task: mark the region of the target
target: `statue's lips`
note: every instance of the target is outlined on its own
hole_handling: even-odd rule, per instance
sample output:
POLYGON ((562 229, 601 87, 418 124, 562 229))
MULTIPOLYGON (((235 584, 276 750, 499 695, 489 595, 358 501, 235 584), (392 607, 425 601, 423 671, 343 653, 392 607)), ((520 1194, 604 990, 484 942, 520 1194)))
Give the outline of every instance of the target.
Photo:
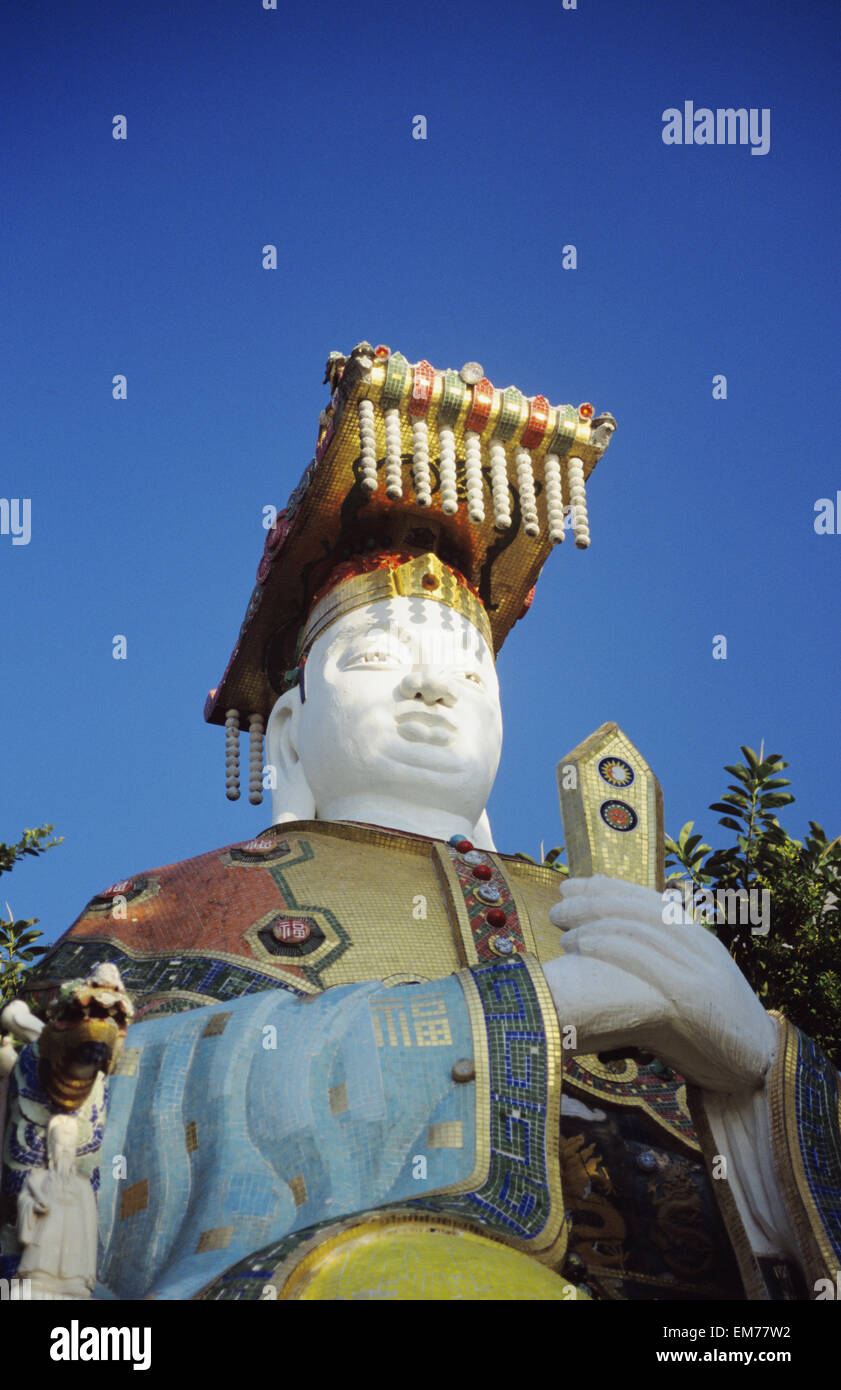
POLYGON ((443 745, 450 743, 457 732, 457 726, 447 717, 421 709, 412 709, 396 716, 396 721, 399 733, 409 741, 429 743, 443 745))

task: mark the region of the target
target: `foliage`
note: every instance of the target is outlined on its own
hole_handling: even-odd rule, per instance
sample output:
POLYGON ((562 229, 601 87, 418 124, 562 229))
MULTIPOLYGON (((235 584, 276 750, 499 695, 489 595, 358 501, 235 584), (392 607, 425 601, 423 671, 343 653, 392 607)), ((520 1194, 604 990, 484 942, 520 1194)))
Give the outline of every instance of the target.
MULTIPOLYGON (((26 970, 37 957, 45 953, 47 947, 34 944, 44 933, 33 929, 39 919, 16 920, 7 902, 8 922, 0 921, 0 1007, 19 994, 26 970)), ((53 828, 50 823, 32 830, 26 829, 17 843, 9 844, 0 841, 0 874, 8 872, 25 856, 38 856, 62 842, 63 837, 49 838, 53 828)))
POLYGON ((561 861, 560 857, 564 852, 564 846, 554 847, 544 854, 542 841, 540 848, 541 858, 537 862, 533 857, 519 851, 514 857, 518 858, 530 863, 535 864, 539 862, 541 866, 553 869, 563 878, 569 877, 569 868, 567 864, 561 861))
POLYGON ((766 1008, 777 1009, 805 1032, 839 1065, 841 1054, 841 836, 830 842, 821 826, 813 821, 803 842, 793 839, 779 823, 775 811, 794 802, 794 796, 782 790, 791 783, 779 775, 788 765, 777 753, 765 757, 742 745, 745 762, 725 767, 734 779, 723 798, 709 809, 722 813, 718 823, 735 834, 735 844, 715 851, 694 832, 694 822, 686 823, 676 841, 666 836, 667 867, 681 870, 668 881, 690 883, 695 893, 713 893, 736 889, 769 894, 768 933, 757 932, 758 922, 724 920, 724 913, 708 914, 708 924, 734 957, 766 1008))

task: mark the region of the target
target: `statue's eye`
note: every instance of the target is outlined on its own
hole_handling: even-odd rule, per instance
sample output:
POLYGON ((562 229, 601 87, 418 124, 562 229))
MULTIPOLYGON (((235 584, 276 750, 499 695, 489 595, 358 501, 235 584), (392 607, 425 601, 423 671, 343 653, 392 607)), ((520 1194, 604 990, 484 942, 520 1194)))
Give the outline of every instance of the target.
POLYGON ((357 653, 352 659, 351 664, 355 665, 362 664, 375 667, 392 666, 399 664, 400 659, 397 653, 380 648, 371 648, 357 653))
POLYGON ((480 688, 484 688, 484 682, 479 674, 473 671, 465 672, 465 679, 475 684, 480 688))

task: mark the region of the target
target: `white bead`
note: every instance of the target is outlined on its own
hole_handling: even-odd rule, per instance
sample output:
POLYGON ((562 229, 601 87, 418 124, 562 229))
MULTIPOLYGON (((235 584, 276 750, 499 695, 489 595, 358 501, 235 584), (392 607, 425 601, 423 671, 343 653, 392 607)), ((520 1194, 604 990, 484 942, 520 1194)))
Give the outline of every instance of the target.
POLYGON ((587 548, 590 542, 590 537, 587 514, 585 486, 582 460, 574 456, 566 460, 566 476, 575 544, 577 548, 587 548))
POLYGON ((441 486, 442 508, 445 514, 451 515, 457 513, 458 507, 456 457, 454 431, 448 426, 440 426, 439 432, 440 480, 441 486))
POLYGON ((402 437, 399 411, 392 407, 385 412, 386 468, 386 496, 391 500, 400 500, 402 496, 402 437))
POLYGON ((563 543, 565 537, 563 500, 561 482, 560 459, 555 453, 546 454, 544 465, 544 477, 550 541, 553 545, 563 543))
POLYGON ((413 481, 415 489, 416 500, 419 506, 429 506, 431 502, 431 478, 429 466, 428 437, 428 427, 425 419, 416 419, 412 421, 413 443, 413 481))
POLYGON ((471 430, 465 433, 465 482, 469 517, 471 521, 478 524, 484 521, 483 482, 481 470, 481 445, 480 436, 471 430))
POLYGON ((371 494, 377 490, 376 455, 376 440, 374 422, 374 409, 373 402, 366 398, 358 402, 358 419, 360 443, 361 486, 371 494))
POLYGON ((490 444, 491 487, 494 513, 494 526, 500 529, 508 529, 511 525, 511 520, 506 456, 504 442, 494 438, 490 444))
POLYGON ((516 456, 517 476, 524 530, 527 536, 534 537, 539 535, 539 525, 535 493, 533 472, 530 452, 524 449, 518 449, 516 456))

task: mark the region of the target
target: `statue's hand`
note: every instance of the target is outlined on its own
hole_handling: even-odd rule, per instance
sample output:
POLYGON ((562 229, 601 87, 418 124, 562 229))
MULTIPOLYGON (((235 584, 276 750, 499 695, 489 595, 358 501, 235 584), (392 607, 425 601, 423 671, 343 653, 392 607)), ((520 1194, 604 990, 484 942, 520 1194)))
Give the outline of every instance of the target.
MULTIPOLYGON (((584 879, 569 879, 563 883, 562 900, 550 912, 551 921, 563 930, 563 955, 543 966, 562 1025, 576 1025, 576 1050, 585 1053, 635 1046, 655 1053, 689 1080, 705 1089, 729 1093, 760 1086, 774 1056, 776 1028, 725 947, 708 931, 688 918, 679 923, 664 919, 664 900, 658 892, 633 884, 599 875, 584 879)), ((672 903, 666 916, 676 916, 672 903)))

